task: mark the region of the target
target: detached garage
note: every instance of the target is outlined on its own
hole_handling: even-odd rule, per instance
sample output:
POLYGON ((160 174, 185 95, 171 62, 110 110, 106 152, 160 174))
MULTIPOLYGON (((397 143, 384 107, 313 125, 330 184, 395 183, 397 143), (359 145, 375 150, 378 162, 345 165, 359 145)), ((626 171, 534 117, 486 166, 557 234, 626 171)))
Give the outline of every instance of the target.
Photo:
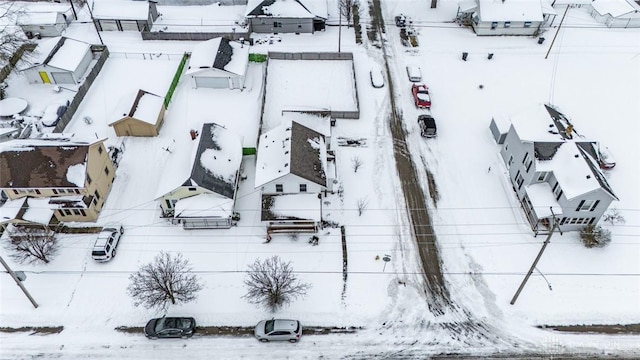
POLYGON ((143 90, 139 90, 132 103, 132 96, 127 96, 121 100, 117 117, 122 116, 122 117, 108 124, 113 127, 117 136, 137 136, 146 137, 157 136, 162 125, 165 112, 164 98, 143 90))
POLYGON ((101 31, 149 31, 159 15, 157 10, 155 1, 135 1, 113 0, 97 0, 94 2, 93 17, 96 27, 101 31))
POLYGON ((18 70, 24 73, 30 84, 79 84, 93 59, 90 44, 64 37, 57 37, 40 42, 33 52, 27 55, 23 56, 22 63, 18 66, 18 70))
POLYGON ((185 74, 191 78, 192 88, 243 89, 248 65, 249 50, 249 46, 241 43, 230 41, 225 38, 215 38, 203 42, 195 46, 191 54, 188 67, 185 74))
POLYGON ((65 14, 58 12, 31 12, 27 13, 21 13, 17 19, 17 23, 22 29, 28 38, 37 37, 54 37, 61 36, 62 32, 67 28, 67 20, 65 14))

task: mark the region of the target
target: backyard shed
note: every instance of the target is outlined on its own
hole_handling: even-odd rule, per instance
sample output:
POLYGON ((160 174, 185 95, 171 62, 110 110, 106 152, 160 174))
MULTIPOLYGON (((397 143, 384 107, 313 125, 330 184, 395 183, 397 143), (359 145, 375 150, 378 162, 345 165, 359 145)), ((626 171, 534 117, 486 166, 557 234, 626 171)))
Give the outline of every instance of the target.
POLYGON ((97 28, 101 31, 149 31, 159 15, 157 10, 155 1, 135 1, 113 0, 96 0, 94 3, 93 14, 93 18, 97 28))
POLYGON ((17 70, 24 73, 30 83, 49 84, 79 84, 93 59, 90 44, 80 41, 64 37, 57 37, 41 41, 31 54, 25 53, 17 70))
POLYGON ((60 12, 27 12, 19 15, 16 21, 28 38, 39 37, 55 37, 60 36, 67 27, 68 23, 67 22, 66 15, 60 12))
POLYGON ((136 97, 128 96, 123 98, 119 107, 116 120, 112 121, 109 125, 113 127, 117 136, 140 136, 144 137, 157 136, 163 123, 165 110, 164 98, 143 90, 138 90, 136 97))
POLYGON ((325 29, 325 23, 328 17, 328 8, 326 0, 247 0, 247 6, 246 17, 250 24, 251 31, 257 33, 312 33, 316 31, 321 31, 325 29))
POLYGON ((226 39, 221 37, 205 41, 195 46, 192 51, 187 69, 185 74, 190 77, 193 88, 203 88, 234 89, 243 88, 248 65, 249 49, 248 45, 226 39))

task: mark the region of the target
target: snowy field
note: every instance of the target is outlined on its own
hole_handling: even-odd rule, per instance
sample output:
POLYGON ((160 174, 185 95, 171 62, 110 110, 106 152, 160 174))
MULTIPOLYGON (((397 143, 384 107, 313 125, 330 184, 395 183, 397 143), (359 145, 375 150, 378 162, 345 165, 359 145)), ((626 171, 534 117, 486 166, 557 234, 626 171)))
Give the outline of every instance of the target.
MULTIPOLYGON (((228 230, 185 231, 160 219, 154 193, 168 157, 180 155, 180 144, 189 141, 188 130, 204 122, 217 122, 242 135, 245 146, 255 146, 260 110, 263 65, 251 64, 245 91, 192 89, 186 79, 179 84, 158 139, 120 139, 107 124, 120 95, 141 88, 164 96, 180 59, 178 55, 194 46, 192 42, 143 42, 136 33, 101 33, 113 53, 67 130, 109 137, 108 145, 125 141, 126 150, 100 222, 122 221, 126 231, 115 260, 101 265, 90 259, 91 236, 65 236, 59 256, 48 266, 26 266, 9 262, 14 269, 28 272, 25 284, 41 306, 35 310, 6 274, 0 283, 0 327, 65 326, 62 334, 45 336, 0 333, 0 358, 173 358, 187 353, 196 359, 212 355, 224 359, 264 357, 265 348, 277 358, 306 359, 351 357, 368 359, 370 354, 432 354, 442 352, 486 353, 511 349, 515 343, 521 351, 607 351, 628 356, 638 356, 637 336, 569 335, 536 330, 534 325, 640 323, 640 190, 640 146, 635 138, 640 126, 640 29, 616 30, 599 27, 583 9, 570 9, 565 20, 569 25, 560 32, 547 59, 552 32, 542 46, 533 38, 482 38, 447 21, 455 17, 456 2, 440 1, 437 10, 428 9, 428 2, 388 1, 382 5, 387 20, 401 12, 412 15, 419 27, 420 51, 408 52, 400 45, 396 28, 388 21, 387 33, 392 49, 389 60, 396 91, 396 103, 403 109, 410 151, 416 163, 425 162, 436 179, 440 200, 431 207, 446 278, 452 297, 462 308, 512 336, 502 343, 456 337, 438 325, 452 320, 450 314, 438 318, 430 313, 418 283, 420 270, 396 173, 388 124, 389 103, 387 88, 372 89, 367 73, 372 63, 383 60, 379 51, 354 44, 352 29, 342 31, 342 51, 353 52, 361 119, 339 120, 332 136, 367 138, 367 147, 338 147, 336 161, 344 196, 330 195, 323 216, 346 226, 349 266, 346 292, 342 295, 342 259, 339 229, 324 229, 318 246, 310 246, 304 237, 277 236, 264 245, 265 228, 259 225, 259 192, 253 188, 253 157, 245 157, 236 208, 243 215, 238 226, 228 230), (612 244, 603 249, 585 249, 575 233, 554 234, 535 272, 515 305, 508 304, 545 238, 533 237, 514 195, 488 128, 492 115, 513 115, 549 101, 571 118, 579 132, 607 144, 619 163, 606 176, 620 201, 611 204, 625 216, 626 223, 607 227, 613 234, 612 244), (276 254, 291 262, 303 281, 313 284, 308 296, 272 316, 299 318, 305 325, 364 326, 356 335, 309 336, 297 344, 260 344, 253 339, 199 338, 153 343, 140 336, 114 332, 116 326, 139 326, 158 313, 134 307, 125 293, 128 275, 161 250, 179 251, 189 258, 206 286, 195 302, 169 309, 170 314, 195 316, 200 325, 250 326, 270 314, 243 301, 243 272, 252 260, 276 254), (438 123, 438 139, 421 139, 415 120, 417 116, 404 65, 418 64, 432 93, 432 112, 438 123), (125 57, 124 53, 176 53, 176 58, 149 60, 125 57), (365 198, 369 204, 362 217, 357 215, 356 202, 365 198), (363 167, 354 174, 351 161, 355 156, 363 159, 363 167), (386 266, 379 258, 387 253, 392 259, 386 266), (81 120, 86 114, 95 120, 90 126, 81 120), (463 51, 470 53, 467 62, 460 60, 463 51)), ((286 51, 337 51, 337 28, 314 35, 280 35, 283 41, 253 47, 251 52, 286 51)), ((68 29, 78 39, 96 43, 95 31, 83 24, 68 29)), ((287 99, 283 89, 266 84, 268 97, 287 99)), ((331 95, 349 97, 348 89, 335 86, 331 95)), ((418 179, 426 188, 426 177, 418 179)))

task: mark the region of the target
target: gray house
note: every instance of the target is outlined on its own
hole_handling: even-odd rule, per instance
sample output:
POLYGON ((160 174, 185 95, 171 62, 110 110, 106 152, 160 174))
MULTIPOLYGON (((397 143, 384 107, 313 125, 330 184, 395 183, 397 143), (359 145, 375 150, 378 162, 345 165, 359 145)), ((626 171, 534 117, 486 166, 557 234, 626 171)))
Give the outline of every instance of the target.
POLYGON ((477 35, 489 36, 506 35, 536 35, 540 33, 541 29, 550 25, 557 14, 551 5, 545 0, 511 0, 507 1, 503 0, 466 0, 459 3, 458 10, 457 19, 463 23, 471 25, 477 35))
POLYGON ((157 10, 155 1, 136 1, 114 0, 96 0, 93 5, 93 18, 97 28, 101 31, 149 31, 152 27, 154 21, 158 18, 159 14, 157 10))
POLYGON ((16 21, 28 38, 38 37, 55 37, 60 36, 67 27, 67 16, 61 12, 27 12, 19 15, 16 21))
POLYGON ((613 200, 618 200, 599 167, 597 143, 577 135, 572 125, 564 115, 549 105, 540 105, 535 110, 511 117, 511 124, 505 137, 500 153, 507 168, 510 180, 532 229, 536 234, 547 232, 551 228, 554 214, 559 220, 559 228, 563 231, 573 231, 580 230, 586 226, 597 223, 613 200))
POLYGON ((325 29, 325 23, 328 17, 327 0, 247 0, 247 6, 246 17, 249 23, 251 31, 257 33, 312 33, 316 31, 321 31, 325 29))

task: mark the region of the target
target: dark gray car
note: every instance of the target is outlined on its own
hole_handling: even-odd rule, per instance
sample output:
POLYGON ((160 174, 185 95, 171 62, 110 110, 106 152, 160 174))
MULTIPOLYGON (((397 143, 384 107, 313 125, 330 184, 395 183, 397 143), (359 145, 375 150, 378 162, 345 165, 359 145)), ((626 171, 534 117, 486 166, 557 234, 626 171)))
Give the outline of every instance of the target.
POLYGON ((192 336, 195 331, 196 325, 195 319, 191 317, 165 317, 152 319, 145 325, 144 332, 146 337, 151 339, 166 338, 187 338, 192 336))

